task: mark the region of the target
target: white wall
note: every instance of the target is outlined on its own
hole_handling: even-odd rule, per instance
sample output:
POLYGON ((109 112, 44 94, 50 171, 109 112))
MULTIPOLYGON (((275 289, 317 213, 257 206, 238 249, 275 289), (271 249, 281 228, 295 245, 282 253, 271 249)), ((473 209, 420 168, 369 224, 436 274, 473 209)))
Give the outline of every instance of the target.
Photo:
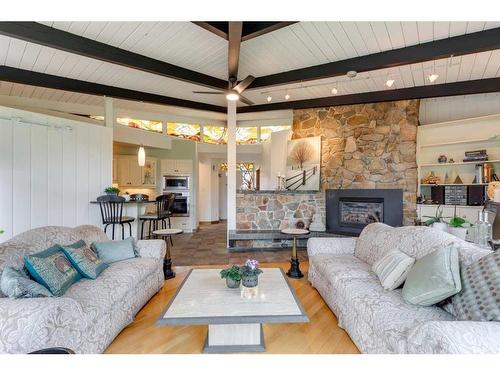
POLYGON ((198 165, 198 217, 199 221, 206 222, 219 221, 219 176, 218 178, 219 163, 212 159, 200 158, 198 165))
POLYGON ((104 188, 112 184, 112 149, 113 129, 104 127, 0 106, 0 201, 0 228, 5 230, 0 241, 4 241, 17 234, 36 227, 54 225, 74 226, 84 224, 93 224, 100 225, 98 206, 88 203, 102 193, 104 188))
POLYGON ((260 190, 275 190, 277 187, 277 174, 286 175, 286 166, 287 144, 291 136, 291 130, 284 130, 286 131, 275 132, 271 134, 271 137, 262 144, 263 149, 262 153, 261 164, 260 190))

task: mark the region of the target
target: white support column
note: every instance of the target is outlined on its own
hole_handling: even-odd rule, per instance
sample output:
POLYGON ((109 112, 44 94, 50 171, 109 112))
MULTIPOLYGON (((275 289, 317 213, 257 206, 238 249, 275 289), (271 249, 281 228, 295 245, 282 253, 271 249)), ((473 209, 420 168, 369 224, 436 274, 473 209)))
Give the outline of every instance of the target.
POLYGON ((111 97, 106 97, 105 95, 104 100, 104 114, 105 126, 107 127, 111 127, 111 129, 114 125, 115 119, 114 111, 113 100, 111 97))
POLYGON ((232 230, 236 229, 236 102, 232 101, 228 101, 227 128, 228 133, 227 152, 227 165, 228 169, 227 173, 227 226, 228 230, 232 230))

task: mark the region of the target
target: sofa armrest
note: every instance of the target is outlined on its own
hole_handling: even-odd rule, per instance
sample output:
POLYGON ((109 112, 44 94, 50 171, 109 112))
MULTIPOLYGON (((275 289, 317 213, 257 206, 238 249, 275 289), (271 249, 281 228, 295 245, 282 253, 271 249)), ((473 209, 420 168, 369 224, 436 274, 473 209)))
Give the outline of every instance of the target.
POLYGON ((352 237, 321 237, 319 238, 310 238, 307 243, 307 251, 309 257, 319 254, 344 255, 350 255, 354 254, 354 250, 356 242, 356 238, 352 237))
POLYGON ((165 257, 166 249, 166 245, 164 240, 140 240, 136 242, 136 243, 139 254, 140 257, 144 257, 162 259, 165 257))
POLYGON ((408 338, 408 353, 437 354, 500 354, 500 322, 458 321, 429 321, 421 324, 415 328, 408 338))
POLYGON ((85 340, 84 333, 88 331, 88 323, 85 315, 79 303, 73 299, 61 297, 43 297, 41 298, 26 298, 20 299, 0 298, 0 353, 27 353, 50 347, 65 347, 80 353, 85 340))

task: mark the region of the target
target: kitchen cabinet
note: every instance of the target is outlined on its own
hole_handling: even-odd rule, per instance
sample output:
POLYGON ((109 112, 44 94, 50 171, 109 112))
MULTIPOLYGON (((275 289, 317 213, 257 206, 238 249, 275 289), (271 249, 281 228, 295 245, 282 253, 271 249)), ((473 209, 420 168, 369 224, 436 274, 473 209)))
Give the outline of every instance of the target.
POLYGON ((186 159, 187 160, 181 159, 162 159, 161 162, 161 175, 191 175, 193 170, 192 160, 186 159))
POLYGON ((146 162, 144 167, 139 167, 136 157, 117 157, 117 171, 118 185, 121 187, 154 188, 156 187, 156 178, 157 160, 153 158, 146 158, 146 162))
POLYGON ((118 159, 114 158, 113 157, 112 170, 112 182, 114 183, 118 183, 119 178, 118 177, 118 159))

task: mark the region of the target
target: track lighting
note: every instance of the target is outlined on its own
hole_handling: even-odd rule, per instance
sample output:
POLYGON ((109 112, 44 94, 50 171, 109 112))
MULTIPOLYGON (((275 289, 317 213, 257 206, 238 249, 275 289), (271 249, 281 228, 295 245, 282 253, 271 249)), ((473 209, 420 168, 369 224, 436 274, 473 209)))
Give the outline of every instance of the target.
POLYGON ((338 89, 334 87, 334 88, 331 89, 331 93, 334 95, 338 94, 338 89))
POLYGON ((286 92, 285 99, 285 100, 289 100, 290 99, 290 95, 287 93, 286 92))
POLYGON ((432 83, 434 83, 439 77, 439 75, 437 74, 432 74, 428 76, 429 81, 432 83))
POLYGON ((272 97, 270 96, 271 95, 267 96, 267 102, 271 102, 272 101, 272 97))
POLYGON ((386 86, 390 88, 391 87, 392 87, 395 81, 394 79, 388 79, 385 84, 386 84, 386 86))

